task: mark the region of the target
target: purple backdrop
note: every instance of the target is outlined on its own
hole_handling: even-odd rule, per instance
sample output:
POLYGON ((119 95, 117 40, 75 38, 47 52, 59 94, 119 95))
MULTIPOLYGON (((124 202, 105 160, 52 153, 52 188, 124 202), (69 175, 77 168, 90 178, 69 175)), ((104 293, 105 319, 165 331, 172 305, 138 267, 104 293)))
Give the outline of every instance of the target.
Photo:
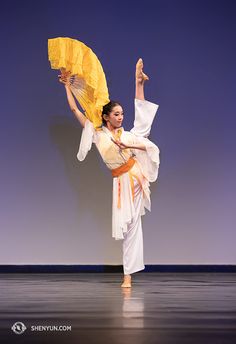
POLYGON ((204 0, 161 0, 140 2, 94 1, 3 1, 0 14, 1 56, 1 168, 0 221, 1 235, 0 264, 74 263, 79 264, 121 264, 121 242, 115 242, 111 237, 111 192, 112 178, 94 148, 83 163, 75 160, 80 140, 81 128, 68 107, 63 86, 57 82, 57 72, 51 70, 47 57, 47 39, 60 36, 71 37, 82 41, 92 48, 99 58, 106 74, 111 98, 119 100, 123 105, 125 112, 124 128, 131 129, 133 120, 134 82, 134 70, 137 59, 142 56, 145 64, 145 72, 151 77, 146 86, 146 98, 160 105, 151 133, 151 138, 161 149, 161 162, 158 182, 152 185, 152 211, 143 218, 145 264, 236 264, 235 241, 235 179, 236 171, 235 150, 236 146, 235 133, 236 115, 235 108, 235 66, 236 2, 227 0, 216 1, 204 0))

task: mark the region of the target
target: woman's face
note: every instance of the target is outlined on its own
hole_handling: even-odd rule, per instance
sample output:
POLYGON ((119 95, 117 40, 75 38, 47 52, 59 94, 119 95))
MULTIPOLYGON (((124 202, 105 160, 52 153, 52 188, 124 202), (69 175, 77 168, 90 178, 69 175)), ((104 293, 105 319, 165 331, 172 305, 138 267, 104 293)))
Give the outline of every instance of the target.
POLYGON ((108 125, 108 121, 110 123, 113 128, 118 128, 122 126, 123 119, 124 115, 122 107, 119 105, 113 107, 111 112, 107 115, 104 116, 108 125))

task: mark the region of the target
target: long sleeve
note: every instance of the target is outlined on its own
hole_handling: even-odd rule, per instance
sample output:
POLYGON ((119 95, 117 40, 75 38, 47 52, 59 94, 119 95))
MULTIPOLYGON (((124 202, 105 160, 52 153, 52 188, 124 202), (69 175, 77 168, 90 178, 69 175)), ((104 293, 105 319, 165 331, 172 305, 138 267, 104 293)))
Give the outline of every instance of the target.
POLYGON ((136 158, 138 161, 145 177, 151 182, 153 182, 157 179, 160 161, 160 151, 158 147, 154 143, 148 139, 151 129, 151 127, 159 105, 148 101, 144 100, 135 99, 135 115, 134 126, 131 130, 131 133, 134 134, 133 139, 134 139, 133 143, 140 143, 146 146, 146 151, 135 149, 136 158))
POLYGON ((77 157, 79 161, 83 161, 87 155, 88 152, 91 148, 93 142, 95 142, 95 130, 93 125, 91 121, 87 119, 85 123, 85 125, 82 131, 81 139, 80 144, 79 150, 77 154, 77 157))
POLYGON ((148 137, 150 133, 151 127, 153 121, 159 106, 159 105, 156 104, 146 100, 142 100, 138 99, 135 98, 135 115, 134 126, 131 130, 131 133, 135 134, 137 136, 148 137))
POLYGON ((136 149, 135 152, 136 158, 138 161, 143 174, 148 180, 149 182, 153 182, 157 179, 158 175, 159 168, 160 162, 160 151, 157 145, 156 145, 151 141, 147 138, 143 137, 136 137, 135 140, 136 143, 140 143, 146 146, 146 151, 136 149))

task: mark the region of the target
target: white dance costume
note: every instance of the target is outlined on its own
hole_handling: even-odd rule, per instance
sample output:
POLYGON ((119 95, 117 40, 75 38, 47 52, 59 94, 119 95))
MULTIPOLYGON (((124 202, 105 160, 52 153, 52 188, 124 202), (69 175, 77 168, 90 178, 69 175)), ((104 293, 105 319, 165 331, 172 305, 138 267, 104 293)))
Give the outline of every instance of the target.
POLYGON ((124 130, 123 128, 119 128, 120 132, 120 140, 125 144, 142 144, 146 146, 146 151, 138 149, 121 149, 111 140, 112 135, 108 128, 104 126, 99 130, 96 130, 91 122, 87 119, 83 128, 80 145, 77 157, 80 161, 84 160, 93 143, 95 144, 103 160, 109 169, 113 170, 119 168, 130 160, 135 160, 134 164, 129 170, 116 177, 113 177, 112 229, 112 236, 117 240, 123 239, 123 262, 124 274, 130 274, 144 269, 143 246, 143 238, 141 216, 145 214, 145 208, 151 211, 151 205, 149 183, 157 180, 160 161, 159 157, 160 151, 158 147, 147 138, 150 133, 152 123, 159 106, 146 100, 135 99, 135 116, 134 125, 130 132, 124 130))

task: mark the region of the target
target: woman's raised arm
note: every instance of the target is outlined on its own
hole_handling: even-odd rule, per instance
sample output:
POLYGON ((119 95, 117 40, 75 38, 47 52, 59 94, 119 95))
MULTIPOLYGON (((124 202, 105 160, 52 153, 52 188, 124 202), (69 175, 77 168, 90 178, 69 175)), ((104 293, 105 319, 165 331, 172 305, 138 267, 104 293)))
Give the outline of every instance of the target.
POLYGON ((68 102, 71 110, 79 121, 82 126, 83 127, 84 127, 86 120, 86 118, 84 114, 79 110, 77 106, 73 95, 68 85, 65 85, 65 86, 67 97, 68 102))
POLYGON ((70 89, 69 84, 69 74, 64 73, 61 75, 59 75, 59 81, 63 83, 65 86, 66 93, 68 102, 71 110, 79 121, 83 128, 85 126, 86 118, 84 114, 79 110, 77 106, 73 95, 70 89))

